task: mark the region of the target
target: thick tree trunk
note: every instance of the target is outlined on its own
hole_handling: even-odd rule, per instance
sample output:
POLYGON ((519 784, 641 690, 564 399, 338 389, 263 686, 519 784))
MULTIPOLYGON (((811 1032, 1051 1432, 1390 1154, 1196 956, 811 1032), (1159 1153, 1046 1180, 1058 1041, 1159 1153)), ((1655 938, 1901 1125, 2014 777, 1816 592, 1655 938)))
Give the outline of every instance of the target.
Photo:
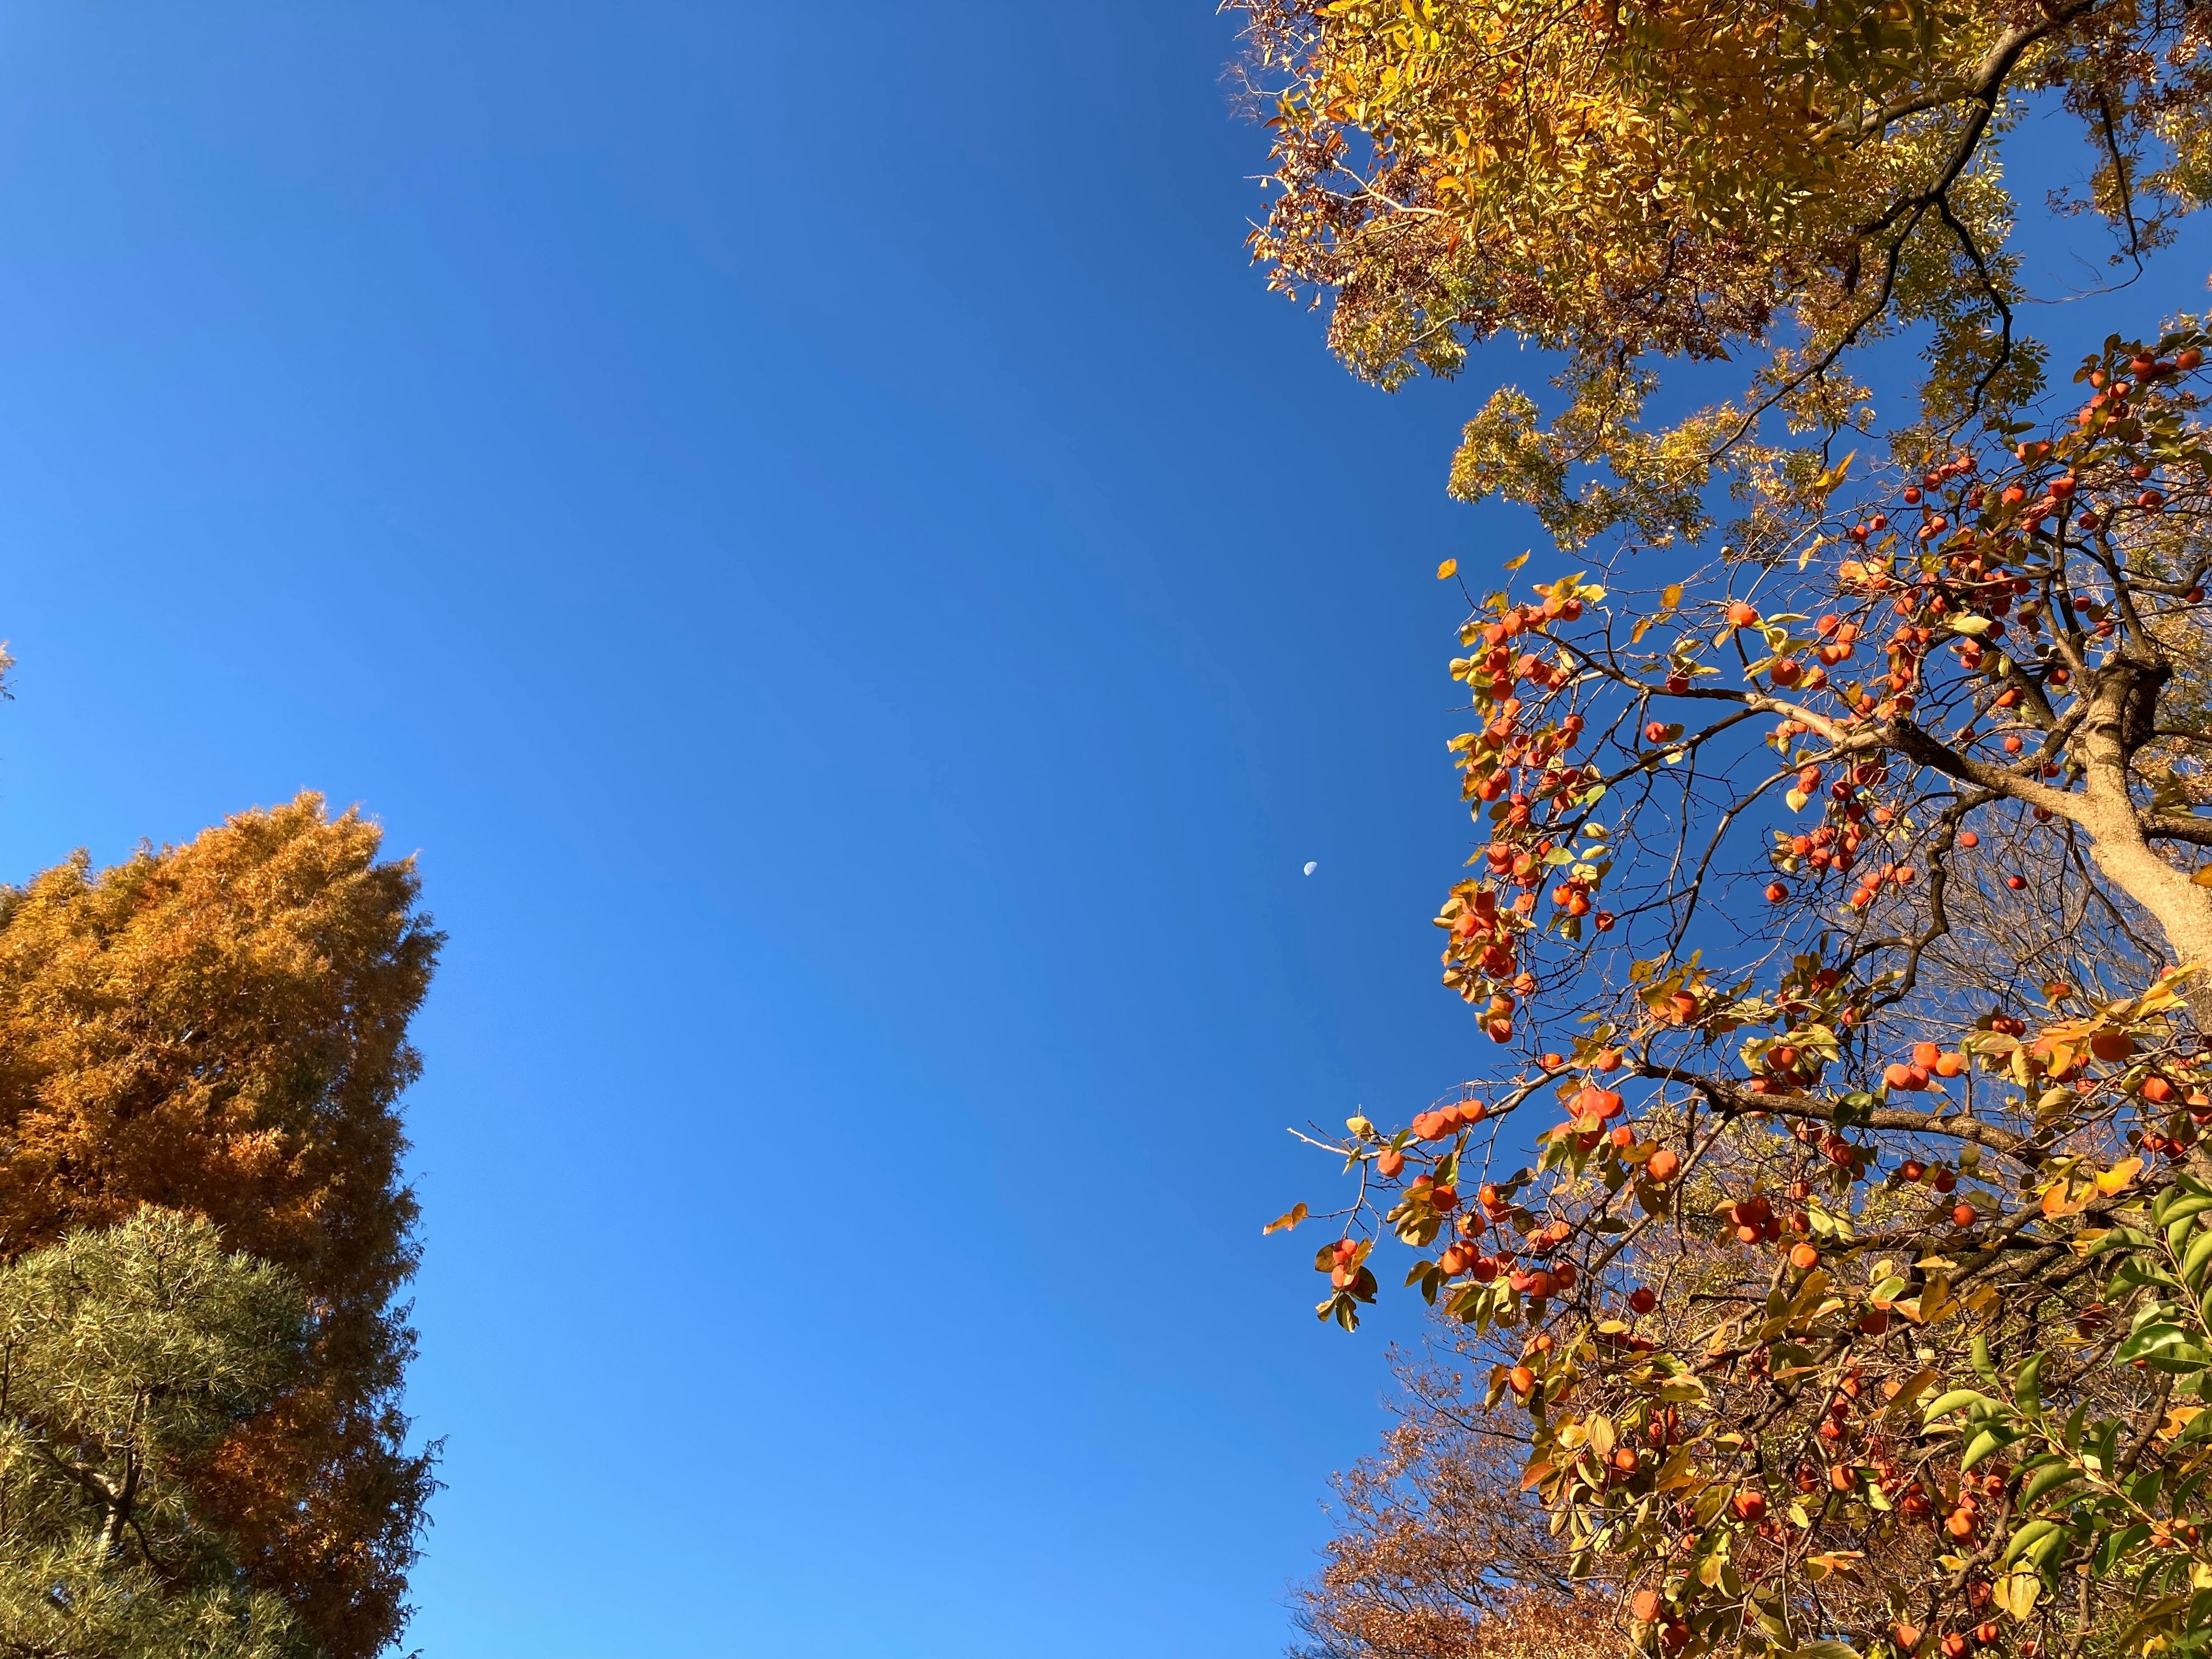
POLYGON ((2133 836, 2096 836, 2093 851, 2098 866, 2112 882, 2146 910, 2163 930, 2176 964, 2194 966, 2198 973, 2183 988, 2200 1033, 2212 1036, 2212 889, 2198 886, 2161 858, 2136 830, 2133 836))
POLYGON ((2154 729, 2157 702, 2172 671, 2161 661, 2108 663, 2082 733, 2087 767, 2085 809, 2078 819, 2092 837, 2094 860, 2108 878, 2148 912, 2164 933, 2175 963, 2197 969, 2184 990, 2199 1032, 2212 1036, 2212 888, 2203 887, 2168 863, 2150 843, 2129 786, 2131 757, 2154 729))

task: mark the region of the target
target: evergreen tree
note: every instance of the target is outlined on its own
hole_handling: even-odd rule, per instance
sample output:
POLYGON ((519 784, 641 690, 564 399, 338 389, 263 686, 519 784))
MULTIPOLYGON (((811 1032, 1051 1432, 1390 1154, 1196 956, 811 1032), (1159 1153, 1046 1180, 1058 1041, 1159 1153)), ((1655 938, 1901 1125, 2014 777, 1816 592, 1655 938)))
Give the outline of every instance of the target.
POLYGON ((226 1254, 210 1222, 148 1206, 116 1228, 82 1231, 0 1269, 0 1654, 39 1659, 288 1659, 315 1651, 280 1596, 254 1588, 191 1494, 190 1471, 303 1370, 313 1336, 304 1296, 287 1274, 242 1255, 226 1254))

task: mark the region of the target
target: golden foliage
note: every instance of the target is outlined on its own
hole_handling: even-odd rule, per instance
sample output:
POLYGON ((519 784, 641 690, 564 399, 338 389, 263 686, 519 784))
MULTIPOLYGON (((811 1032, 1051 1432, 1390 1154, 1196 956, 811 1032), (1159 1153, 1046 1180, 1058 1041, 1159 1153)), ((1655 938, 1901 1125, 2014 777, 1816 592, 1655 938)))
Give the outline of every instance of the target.
POLYGON ((2011 408, 2041 385, 2041 349, 2014 333, 2018 263, 2006 248, 2014 207, 1990 142, 2038 95, 2053 95, 2081 118, 2099 163, 2081 209, 2109 222, 2122 260, 2168 240, 2173 217, 2202 204, 2212 161, 2204 108, 2212 78, 2205 10, 2118 0, 2007 0, 1971 8, 1929 0, 1668 0, 1655 5, 1579 0, 1236 0, 1250 21, 1248 73, 1272 111, 1274 200, 1252 244, 1279 289, 1334 296, 1330 343, 1355 371, 1389 386, 1419 370, 1455 373, 1471 343, 1503 331, 1567 353, 1565 411, 1547 426, 1524 393, 1505 387, 1465 434, 1452 478, 1455 494, 1523 501, 1569 542, 1623 522, 1655 538, 1702 527, 1698 494, 1718 466, 1756 467, 1762 414, 1799 433, 1865 424, 1864 396, 1840 366, 1848 349, 1908 326, 1927 331, 1927 411, 1947 431, 1987 408, 2011 408), (1644 428, 1648 356, 1728 360, 1749 350, 1753 368, 1736 394, 1657 435, 1644 428))
POLYGON ((283 1594, 334 1659, 365 1659, 395 1635, 430 1475, 428 1458, 408 1451, 397 1395, 413 1339, 392 1299, 413 1270, 415 1202, 401 1179, 398 1097, 419 1069, 405 1027, 426 990, 440 939, 416 908, 419 882, 410 860, 379 862, 380 830, 352 811, 331 818, 318 796, 306 794, 275 811, 244 812, 181 847, 149 850, 96 874, 82 855, 0 896, 0 1247, 11 1257, 53 1242, 71 1228, 115 1224, 147 1203, 210 1217, 228 1246, 288 1268, 311 1296, 319 1320, 309 1376, 227 1442, 192 1477, 204 1510, 232 1534, 256 1583, 283 1594))
POLYGON ((1540 1501, 1520 1488, 1526 1436, 1516 1436, 1508 1418, 1480 1411, 1479 1392, 1454 1365, 1483 1358, 1480 1341, 1449 1328, 1436 1338, 1453 1364, 1420 1363, 1394 1354, 1402 1397, 1381 1452, 1335 1478, 1337 1534, 1328 1545, 1324 1569, 1295 1597, 1294 1614, 1309 1639, 1300 1659, 1624 1659, 1632 1650, 1609 1589, 1576 1583, 1540 1501))

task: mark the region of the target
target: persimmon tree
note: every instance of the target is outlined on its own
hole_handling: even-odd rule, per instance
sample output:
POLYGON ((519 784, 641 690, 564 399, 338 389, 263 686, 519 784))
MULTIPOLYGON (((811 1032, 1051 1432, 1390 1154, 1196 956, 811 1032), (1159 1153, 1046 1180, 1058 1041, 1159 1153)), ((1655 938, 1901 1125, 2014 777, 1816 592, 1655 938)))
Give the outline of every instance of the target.
POLYGON ((378 827, 307 794, 276 809, 242 813, 180 846, 148 850, 97 872, 81 857, 0 892, 0 1247, 10 1260, 88 1229, 117 1227, 149 1204, 208 1220, 224 1243, 287 1273, 315 1310, 301 1363, 173 1470, 198 1523, 225 1539, 248 1586, 279 1597, 306 1638, 332 1659, 368 1659, 394 1638, 405 1618, 405 1582, 434 1481, 429 1454, 410 1443, 400 1394, 414 1340, 400 1297, 415 1266, 415 1203, 404 1179, 400 1095, 419 1070, 407 1024, 426 991, 440 939, 418 907, 419 882, 410 861, 381 859, 378 827))
POLYGON ((1620 1590, 1638 1638, 1670 1651, 1966 1653, 1982 1648, 2197 1650, 2212 1642, 2212 1162, 2200 1133, 2212 1120, 2212 818, 2198 816, 2212 731, 2198 722, 2212 529, 2212 453, 2198 420, 2210 337, 2189 321, 2149 343, 2111 341, 2080 367, 2081 397, 2051 425, 2007 420, 1979 441, 1931 445, 1855 483, 1844 464, 1763 500, 1710 566, 1639 589, 1633 556, 1475 599, 1452 671, 1471 695, 1475 726, 1453 744, 1484 842, 1440 911, 1446 976, 1510 1060, 1395 1131, 1355 1117, 1338 1148, 1358 1184, 1342 1237, 1316 1257, 1332 1287, 1321 1312, 1349 1326, 1376 1292, 1379 1236, 1416 1249, 1406 1281, 1476 1334, 1507 1342, 1483 1382, 1483 1405, 1526 1415, 1525 1483, 1547 1504, 1575 1572, 1620 1590))
MULTIPOLYGON (((1995 149, 2037 100, 2063 107, 2082 135, 2087 185, 2064 204, 2108 228, 2111 258, 2131 270, 2212 188, 2212 10, 2175 0, 1997 0, 1969 8, 1931 0, 1695 0, 1655 6, 1602 0, 1229 0, 1249 22, 1248 79, 1273 135, 1271 208, 1251 240, 1279 288, 1331 299, 1330 342, 1355 372, 1389 386, 1418 372, 1456 373, 1472 345, 1502 332, 1560 352, 1558 408, 1504 386, 1467 427, 1452 477, 1456 493, 1526 502, 1565 541, 1625 523, 1653 538, 1704 526, 1717 477, 1743 485, 1767 465, 1817 473, 1828 440, 1873 420, 1854 354, 1911 330, 1924 344, 1923 419, 1942 433, 2031 398, 2045 379, 2045 351, 2016 327, 2026 291, 2008 239, 2017 208, 1995 149), (1716 400, 1661 427, 1644 418, 1665 359, 1731 363, 1716 400)), ((2061 191, 2084 169, 2062 163, 2061 191)))
POLYGON ((1503 333, 1557 352, 1556 399, 1501 387, 1462 432, 1451 488, 1527 505, 1582 568, 1519 589, 1473 590, 1455 662, 1474 717, 1454 748, 1482 842, 1439 912, 1446 972, 1504 1058, 1401 1127, 1355 1117, 1335 1146, 1357 1182, 1340 1237, 1320 1250, 1324 1317, 1354 1325, 1393 1237, 1417 1250, 1407 1279, 1486 1353, 1475 1406, 1515 1425, 1523 1473, 1578 1584, 1616 1596, 1629 1638, 1669 1652, 2191 1651, 2211 1644, 2212 1153, 2212 906, 2204 587, 2212 553, 2200 323, 2091 353, 2055 418, 2051 354, 2017 326, 2026 300, 2000 137, 2038 106, 2072 116, 2092 158, 2083 212, 2128 270, 2164 243, 2212 181, 2212 9, 2126 0, 1633 6, 1517 0, 1243 0, 1277 194, 1253 244, 1278 287, 1329 301, 1331 344, 1355 371, 1384 385, 1462 368, 1473 345, 1503 333), (1858 355, 1910 337, 1923 349, 1917 410, 1878 417, 1858 355), (1704 396, 1679 420, 1647 417, 1667 364, 1704 396))

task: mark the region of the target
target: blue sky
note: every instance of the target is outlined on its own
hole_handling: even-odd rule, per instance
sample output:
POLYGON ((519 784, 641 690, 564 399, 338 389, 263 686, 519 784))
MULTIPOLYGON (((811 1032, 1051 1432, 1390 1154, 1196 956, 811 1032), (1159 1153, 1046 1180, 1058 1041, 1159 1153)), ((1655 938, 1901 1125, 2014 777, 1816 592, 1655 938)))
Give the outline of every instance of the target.
POLYGON ((1099 8, 854 4, 14 6, 0 19, 0 624, 22 663, 0 726, 0 872, 17 877, 86 844, 103 860, 307 787, 368 808, 420 862, 450 949, 418 1035, 428 1070, 410 1105, 425 1220, 413 1409, 447 1452, 411 1641, 434 1655, 1256 1658, 1281 1650, 1285 1587, 1312 1566, 1325 1474, 1372 1444, 1389 1316, 1353 1340, 1315 1324, 1309 1243, 1261 1239, 1259 1222, 1330 1184, 1283 1126, 1414 1109, 1480 1062, 1466 1016, 1437 986, 1429 913, 1468 843, 1444 756, 1453 612, 1432 568, 1519 552, 1528 529, 1443 501, 1449 434, 1487 380, 1537 369, 1493 350, 1468 387, 1366 392, 1325 360, 1314 318, 1267 296, 1240 247, 1261 145, 1227 106, 1228 21, 1165 0, 1099 8))

